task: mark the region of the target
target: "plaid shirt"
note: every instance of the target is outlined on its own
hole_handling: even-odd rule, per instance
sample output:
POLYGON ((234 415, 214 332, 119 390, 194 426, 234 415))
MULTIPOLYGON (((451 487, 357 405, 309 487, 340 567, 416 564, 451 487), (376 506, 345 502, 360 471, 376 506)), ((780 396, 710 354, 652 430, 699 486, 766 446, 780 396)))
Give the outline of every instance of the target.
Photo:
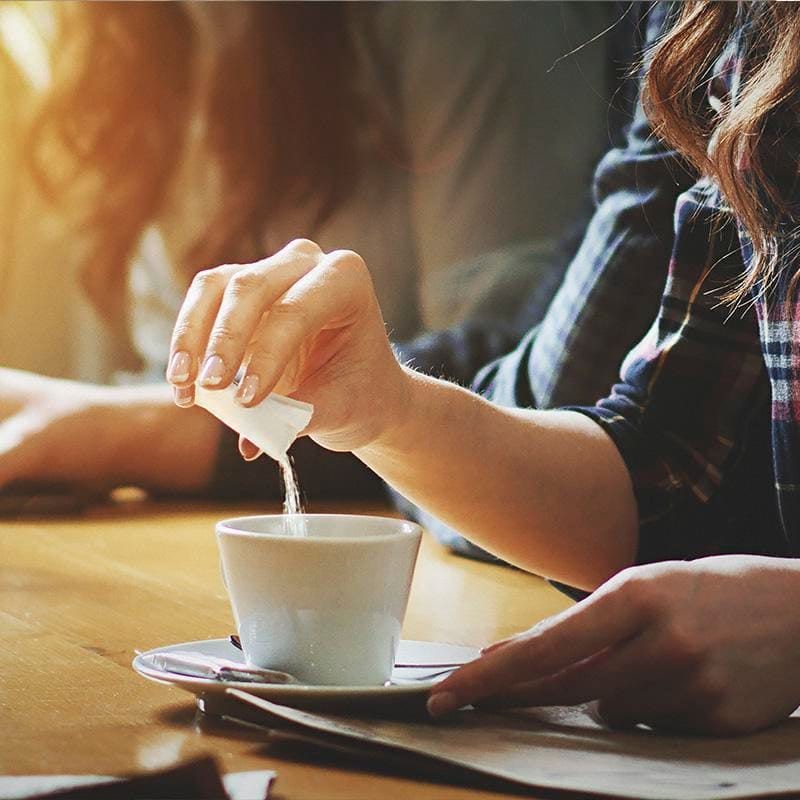
MULTIPOLYGON (((572 249, 566 239, 564 251, 572 251, 567 272, 543 319, 540 315, 540 297, 533 297, 510 324, 506 315, 505 325, 515 332, 518 346, 479 372, 472 388, 501 405, 523 408, 547 408, 575 404, 590 404, 604 396, 618 375, 623 356, 644 336, 658 310, 674 240, 672 217, 677 198, 698 179, 677 154, 655 138, 640 104, 635 104, 634 117, 620 115, 610 120, 615 145, 598 164, 593 183, 594 213, 581 223, 576 246, 572 249)), ((637 6, 630 29, 621 32, 620 62, 628 66, 639 57, 644 44, 653 44, 666 27, 670 3, 637 6)), ((427 513, 396 498, 403 510, 418 519, 442 541, 462 554, 489 559, 494 558, 427 513)), ((494 322, 492 330, 502 329, 494 322)))
MULTIPOLYGON (((721 203, 718 191, 708 180, 693 176, 679 158, 654 139, 639 108, 625 148, 610 151, 596 173, 597 210, 563 284, 541 326, 530 333, 515 352, 489 367, 475 386, 492 399, 510 405, 537 407, 593 402, 609 390, 597 386, 611 360, 619 359, 620 346, 647 332, 623 361, 620 384, 593 406, 570 406, 600 423, 618 446, 632 477, 640 514, 639 563, 733 552, 797 556, 800 521, 800 467, 797 437, 800 418, 799 352, 796 344, 800 306, 783 303, 792 269, 786 269, 774 292, 736 310, 718 304, 721 291, 750 267, 751 253, 721 203)), ((736 98, 748 30, 742 25, 717 63, 709 98, 713 108, 727 95, 736 98)), ((650 42, 666 25, 666 4, 659 4, 651 16, 650 42)))
MULTIPOLYGON (((752 252, 746 237, 739 231, 714 184, 702 178, 677 199, 674 216, 674 237, 666 286, 655 323, 623 362, 620 384, 594 407, 578 409, 601 424, 617 445, 631 473, 639 506, 641 527, 639 560, 648 561, 735 552, 785 556, 800 556, 800 377, 799 302, 786 303, 797 247, 792 235, 781 246, 784 261, 778 281, 771 291, 753 293, 752 301, 734 309, 719 302, 720 294, 752 266, 752 252)), ((708 99, 713 109, 734 99, 746 60, 748 26, 744 21, 716 65, 708 99)))

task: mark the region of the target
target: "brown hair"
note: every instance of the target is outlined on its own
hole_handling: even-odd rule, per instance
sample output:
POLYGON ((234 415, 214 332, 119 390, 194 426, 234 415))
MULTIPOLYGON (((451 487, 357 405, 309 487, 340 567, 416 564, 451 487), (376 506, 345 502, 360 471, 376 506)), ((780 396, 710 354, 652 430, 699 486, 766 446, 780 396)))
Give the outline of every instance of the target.
POLYGON ((798 175, 798 152, 789 148, 788 132, 797 128, 800 110, 800 4, 768 1, 744 3, 691 0, 683 3, 679 19, 654 50, 645 83, 645 103, 656 133, 686 156, 701 171, 716 181, 726 202, 753 244, 754 266, 725 296, 726 301, 739 302, 754 289, 767 290, 778 278, 779 235, 785 223, 796 224, 797 214, 790 197, 798 175), (717 116, 710 113, 705 92, 713 66, 729 37, 747 23, 747 67, 734 104, 727 103, 717 116))
MULTIPOLYGON (((120 312, 127 264, 144 228, 157 216, 184 145, 190 119, 196 37, 188 11, 181 2, 59 3, 59 34, 53 48, 53 85, 34 124, 29 155, 34 174, 47 197, 74 210, 90 240, 83 280, 91 298, 108 314, 120 312)), ((344 3, 297 3, 226 3, 225 13, 250 15, 239 39, 223 51, 214 72, 208 100, 205 146, 221 170, 222 204, 204 224, 204 237, 193 245, 183 269, 190 274, 209 264, 257 258, 266 220, 286 209, 302 205, 313 208, 319 225, 353 189, 359 173, 359 146, 364 129, 384 125, 370 114, 356 87, 354 46, 349 36, 344 3)))

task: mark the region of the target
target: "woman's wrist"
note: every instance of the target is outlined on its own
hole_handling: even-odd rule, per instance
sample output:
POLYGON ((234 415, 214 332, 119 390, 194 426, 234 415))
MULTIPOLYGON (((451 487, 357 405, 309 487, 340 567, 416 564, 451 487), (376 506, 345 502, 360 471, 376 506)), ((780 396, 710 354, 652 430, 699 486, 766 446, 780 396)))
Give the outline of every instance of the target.
POLYGON ((468 415, 467 404, 459 404, 461 397, 471 402, 484 402, 456 384, 432 377, 403 366, 401 379, 394 393, 394 402, 386 404, 386 415, 377 435, 365 446, 354 451, 357 456, 372 466, 375 460, 391 460, 406 461, 409 450, 417 448, 421 439, 428 439, 447 426, 454 405, 460 405, 457 414, 468 415))

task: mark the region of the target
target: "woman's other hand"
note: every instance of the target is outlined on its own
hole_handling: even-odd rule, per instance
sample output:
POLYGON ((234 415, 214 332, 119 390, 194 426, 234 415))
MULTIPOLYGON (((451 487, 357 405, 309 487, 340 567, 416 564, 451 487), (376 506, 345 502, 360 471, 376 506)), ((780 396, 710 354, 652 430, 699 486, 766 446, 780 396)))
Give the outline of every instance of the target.
POLYGON ((334 450, 351 450, 370 444, 401 418, 407 404, 406 377, 389 344, 368 270, 360 257, 349 251, 324 252, 309 240, 295 240, 274 256, 252 264, 223 266, 198 273, 193 281, 176 322, 167 377, 174 387, 178 405, 192 405, 195 383, 213 390, 228 386, 242 367, 237 397, 244 406, 255 405, 274 390, 314 404, 316 412, 306 433, 323 445, 334 450))
POLYGON ((800 567, 792 560, 737 555, 712 557, 692 562, 671 562, 630 568, 618 574, 585 600, 520 635, 487 648, 482 656, 435 687, 428 706, 435 717, 469 704, 494 708, 569 705, 598 700, 601 717, 612 726, 632 726, 641 723, 657 728, 722 735, 745 734, 773 724, 787 717, 800 703, 800 567))

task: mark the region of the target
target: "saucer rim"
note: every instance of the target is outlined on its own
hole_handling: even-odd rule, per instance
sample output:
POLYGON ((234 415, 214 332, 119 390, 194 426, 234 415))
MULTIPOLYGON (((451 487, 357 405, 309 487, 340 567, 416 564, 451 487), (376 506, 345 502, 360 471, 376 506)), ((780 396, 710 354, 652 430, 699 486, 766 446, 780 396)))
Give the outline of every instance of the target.
MULTIPOLYGON (((447 676, 441 676, 426 680, 422 679, 410 685, 404 684, 346 686, 316 684, 271 684, 242 681, 220 680, 180 674, 154 668, 142 663, 146 656, 182 649, 198 649, 211 644, 228 643, 228 638, 214 638, 172 644, 150 649, 136 654, 130 665, 136 673, 149 680, 182 688, 197 695, 223 693, 229 688, 238 689, 259 696, 266 692, 273 697, 282 696, 287 699, 293 697, 354 697, 416 695, 427 691, 447 676)), ((438 645, 477 650, 468 646, 449 643, 402 639, 405 643, 438 645)))

